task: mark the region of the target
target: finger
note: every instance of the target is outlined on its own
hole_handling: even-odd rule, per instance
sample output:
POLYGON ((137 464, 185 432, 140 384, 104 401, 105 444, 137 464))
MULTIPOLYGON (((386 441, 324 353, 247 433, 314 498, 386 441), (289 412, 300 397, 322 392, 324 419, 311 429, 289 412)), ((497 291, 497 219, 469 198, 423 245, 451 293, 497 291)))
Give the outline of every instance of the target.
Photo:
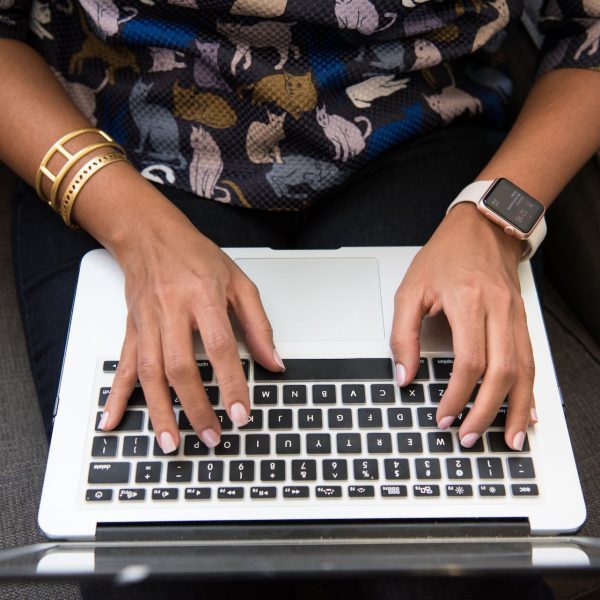
POLYGON ((453 347, 455 356, 450 379, 448 386, 441 399, 436 415, 438 426, 442 429, 448 429, 468 402, 477 383, 484 372, 486 367, 485 326, 485 313, 479 295, 471 290, 465 290, 461 294, 449 298, 443 307, 449 322, 452 333, 453 347))
POLYGON ((538 423, 540 421, 539 420, 536 408, 536 402, 535 397, 536 396, 532 395, 532 402, 530 412, 530 420, 529 425, 532 426, 538 423))
POLYGON ((396 367, 396 380, 399 386, 408 385, 416 375, 420 362, 420 333, 422 321, 428 310, 425 306, 420 291, 414 291, 403 283, 396 292, 394 300, 394 311, 392 329, 390 339, 390 345, 396 367))
POLYGON ((231 420, 238 428, 247 425, 250 407, 248 388, 236 342, 225 307, 225 302, 221 303, 213 303, 205 302, 197 316, 198 327, 208 357, 213 366, 219 389, 220 396, 231 420))
POLYGON ((179 319, 164 323, 163 329, 165 333, 162 338, 165 373, 168 381, 174 388, 180 401, 184 411, 194 430, 206 446, 210 448, 217 446, 220 441, 220 425, 217 417, 209 402, 201 380, 194 353, 192 331, 190 324, 184 320, 179 319))
POLYGON ((179 433, 172 406, 167 381, 165 377, 160 331, 154 318, 147 317, 137 321, 139 341, 138 354, 138 374, 145 395, 151 421, 158 442, 164 454, 170 454, 176 450, 180 441, 179 433))
POLYGON ((486 315, 487 362, 484 377, 473 406, 463 422, 459 431, 459 437, 463 446, 470 447, 477 441, 492 422, 501 406, 516 380, 516 360, 512 300, 506 296, 503 300, 500 294, 495 294, 493 307, 486 315))
POLYGON ((138 378, 137 369, 137 332, 133 320, 128 315, 125 335, 118 364, 109 395, 106 402, 99 425, 99 429, 107 431, 112 429, 120 422, 138 378))
POLYGON ((505 428, 505 440, 507 445, 515 450, 522 450, 528 426, 532 418, 532 406, 535 413, 535 405, 533 397, 533 388, 535 373, 535 368, 532 348, 527 326, 524 308, 521 301, 521 306, 516 310, 517 314, 514 324, 514 331, 516 350, 516 366, 517 370, 516 381, 509 394, 507 416, 505 428))
POLYGON ((263 366, 272 371, 279 372, 284 371, 285 367, 275 347, 273 340, 273 330, 261 301, 258 289, 253 282, 240 272, 240 277, 236 284, 234 296, 231 300, 232 307, 244 333, 246 343, 253 357, 263 366))

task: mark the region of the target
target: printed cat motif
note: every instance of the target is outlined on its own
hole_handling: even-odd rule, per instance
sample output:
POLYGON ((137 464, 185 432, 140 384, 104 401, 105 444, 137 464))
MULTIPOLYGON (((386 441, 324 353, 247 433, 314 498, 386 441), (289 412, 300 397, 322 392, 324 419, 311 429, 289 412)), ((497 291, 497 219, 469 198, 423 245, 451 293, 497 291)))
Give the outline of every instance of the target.
POLYGON ((176 179, 175 173, 171 167, 159 164, 154 164, 146 167, 141 171, 141 175, 150 181, 163 184, 165 183, 174 184, 176 179), (164 177, 164 180, 160 175, 161 173, 164 177))
POLYGON ((150 47, 149 50, 150 50, 153 62, 150 72, 167 72, 175 69, 182 68, 186 66, 185 62, 178 62, 177 57, 184 58, 185 54, 182 52, 167 48, 150 47))
POLYGON ((430 0, 402 0, 402 5, 407 8, 413 8, 418 4, 422 4, 430 0))
POLYGON ((419 39, 414 42, 415 62, 413 65, 412 70, 419 70, 431 67, 440 64, 442 61, 442 55, 438 48, 430 41, 423 39, 419 39))
POLYGON ((368 118, 360 116, 353 119, 357 123, 362 121, 366 123, 366 129, 364 133, 360 130, 358 126, 346 119, 338 115, 331 115, 326 112, 326 106, 317 108, 316 113, 317 122, 323 129, 326 136, 333 145, 335 150, 334 159, 346 162, 349 158, 353 158, 362 152, 366 146, 365 140, 370 134, 372 130, 371 122, 368 118))
POLYGON ((496 34, 505 28, 509 21, 509 8, 506 0, 492 0, 488 5, 496 9, 497 13, 498 13, 497 18, 479 28, 474 39, 472 47, 472 52, 474 52, 483 46, 496 34))
POLYGON ((430 108, 440 116, 445 124, 460 116, 466 111, 473 115, 482 112, 482 104, 480 100, 472 96, 463 90, 456 87, 454 81, 451 84, 443 88, 440 94, 427 95, 423 95, 430 108))
POLYGON ((291 27, 296 23, 288 23, 272 21, 264 21, 251 25, 217 22, 217 31, 226 37, 236 48, 231 64, 231 71, 232 75, 236 74, 237 67, 241 60, 245 59, 242 68, 246 70, 251 66, 252 61, 251 48, 266 48, 273 47, 278 51, 280 58, 274 69, 279 70, 285 67, 291 49, 296 59, 300 57, 300 49, 292 43, 291 27))
POLYGON ((229 90, 229 87, 222 78, 218 64, 218 56, 219 44, 216 42, 202 42, 196 40, 196 46, 201 56, 195 58, 193 71, 195 83, 201 88, 206 89, 229 90))
POLYGON ((370 63, 373 67, 384 70, 393 70, 398 69, 402 71, 404 70, 404 47, 402 41, 392 41, 378 44, 373 44, 370 48, 377 58, 370 63))
POLYGON ((217 185, 223 169, 223 163, 219 147, 209 132, 200 126, 193 126, 190 138, 190 145, 193 150, 193 154, 189 169, 190 184, 194 193, 202 197, 229 203, 231 200, 231 196, 228 190, 217 185), (219 197, 215 196, 216 189, 224 193, 219 197))
POLYGON ((397 18, 397 13, 385 12, 383 16, 390 20, 383 26, 379 28, 379 15, 374 5, 368 0, 336 0, 335 7, 335 13, 339 29, 346 29, 355 30, 364 35, 371 35, 377 32, 382 31, 392 26, 395 22, 397 18))
POLYGON ((149 139, 153 151, 144 153, 163 163, 172 163, 177 162, 179 168, 185 168, 186 162, 179 149, 179 133, 176 121, 168 109, 157 104, 150 103, 147 99, 148 94, 153 84, 145 84, 140 78, 134 85, 130 94, 129 101, 130 111, 136 126, 139 130, 140 138, 136 153, 143 155, 146 143, 149 139))
POLYGON ((583 19, 580 21, 585 21, 589 26, 586 32, 586 39, 579 47, 574 56, 574 60, 578 60, 585 51, 588 56, 591 56, 598 51, 600 40, 600 21, 594 20, 583 19))
POLYGON ((270 18, 282 16, 285 12, 288 0, 236 0, 230 10, 231 14, 244 16, 248 16, 266 18, 270 18))
POLYGON ((286 72, 279 74, 267 76, 255 83, 238 87, 238 95, 248 89, 252 90, 251 103, 256 106, 267 104, 272 104, 289 113, 297 120, 303 112, 308 112, 314 110, 317 104, 317 91, 313 83, 312 72, 308 71, 305 75, 291 75, 286 72))
POLYGON ((374 100, 381 97, 388 96, 398 91, 406 88, 409 80, 410 79, 406 78, 395 80, 395 75, 378 75, 346 88, 346 93, 354 105, 358 108, 369 108, 374 100))
POLYGON ((285 157, 283 163, 275 163, 265 176, 275 195, 279 198, 286 198, 302 200, 309 196, 308 188, 316 193, 334 186, 341 179, 341 171, 333 164, 302 155, 291 155, 285 157))
POLYGON ((174 106, 174 116, 187 120, 203 124, 213 128, 222 129, 232 127, 237 121, 237 115, 226 100, 215 94, 210 92, 197 92, 190 88, 182 87, 177 80, 173 86, 174 106))
POLYGON ((41 39, 47 39, 54 40, 54 35, 49 32, 44 25, 50 25, 52 16, 49 6, 49 3, 41 3, 36 0, 31 4, 30 25, 30 29, 41 39))
POLYGON ((280 163, 282 162, 281 154, 279 146, 279 142, 283 140, 285 136, 283 126, 286 113, 280 115, 267 111, 268 119, 268 123, 257 121, 252 122, 249 127, 246 139, 246 149, 248 157, 253 163, 262 164, 275 162, 280 163))
POLYGON ((118 31, 120 25, 134 18, 138 15, 138 9, 131 7, 127 7, 123 10, 129 11, 129 16, 120 18, 119 10, 112 0, 78 0, 82 7, 96 25, 98 33, 103 37, 115 35, 118 31))

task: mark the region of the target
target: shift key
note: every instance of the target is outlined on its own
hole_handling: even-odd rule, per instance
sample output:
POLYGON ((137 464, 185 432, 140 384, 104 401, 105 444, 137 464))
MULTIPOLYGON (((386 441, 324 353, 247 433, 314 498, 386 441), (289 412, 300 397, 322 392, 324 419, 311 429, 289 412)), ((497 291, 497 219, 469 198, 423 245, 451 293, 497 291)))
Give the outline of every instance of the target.
POLYGON ((88 479, 88 483, 95 484, 100 484, 129 483, 130 463, 124 462, 94 462, 90 464, 88 479))

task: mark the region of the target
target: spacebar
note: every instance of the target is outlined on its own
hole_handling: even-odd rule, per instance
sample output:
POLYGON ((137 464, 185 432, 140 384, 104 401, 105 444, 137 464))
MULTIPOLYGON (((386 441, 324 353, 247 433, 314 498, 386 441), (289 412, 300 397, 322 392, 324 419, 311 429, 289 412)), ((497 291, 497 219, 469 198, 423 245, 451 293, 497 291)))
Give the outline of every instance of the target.
POLYGON ((270 372, 254 362, 254 381, 299 381, 306 380, 313 381, 336 380, 389 380, 393 378, 392 360, 384 358, 321 359, 287 359, 283 358, 286 368, 285 372, 270 372))

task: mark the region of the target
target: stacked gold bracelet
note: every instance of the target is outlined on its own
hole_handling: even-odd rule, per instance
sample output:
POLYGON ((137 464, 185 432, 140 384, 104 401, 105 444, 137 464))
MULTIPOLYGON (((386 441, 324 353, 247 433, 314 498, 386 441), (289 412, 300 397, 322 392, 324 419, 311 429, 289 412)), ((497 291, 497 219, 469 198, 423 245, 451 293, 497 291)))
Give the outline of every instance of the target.
POLYGON ((42 160, 35 179, 35 188, 38 196, 63 218, 66 224, 73 228, 77 227, 71 222, 71 211, 79 193, 91 176, 107 165, 119 161, 127 161, 125 151, 114 139, 100 129, 92 128, 84 128, 67 134, 54 143, 42 160), (86 163, 77 173, 71 181, 60 199, 58 197, 59 190, 65 178, 78 161, 97 150, 106 147, 114 148, 112 152, 99 155, 86 163), (85 133, 95 133, 102 137, 103 141, 91 144, 74 153, 65 148, 64 144, 85 133), (60 153, 66 160, 57 173, 53 173, 48 169, 48 165, 56 153, 60 153), (52 183, 48 199, 44 196, 42 185, 44 176, 52 183))

